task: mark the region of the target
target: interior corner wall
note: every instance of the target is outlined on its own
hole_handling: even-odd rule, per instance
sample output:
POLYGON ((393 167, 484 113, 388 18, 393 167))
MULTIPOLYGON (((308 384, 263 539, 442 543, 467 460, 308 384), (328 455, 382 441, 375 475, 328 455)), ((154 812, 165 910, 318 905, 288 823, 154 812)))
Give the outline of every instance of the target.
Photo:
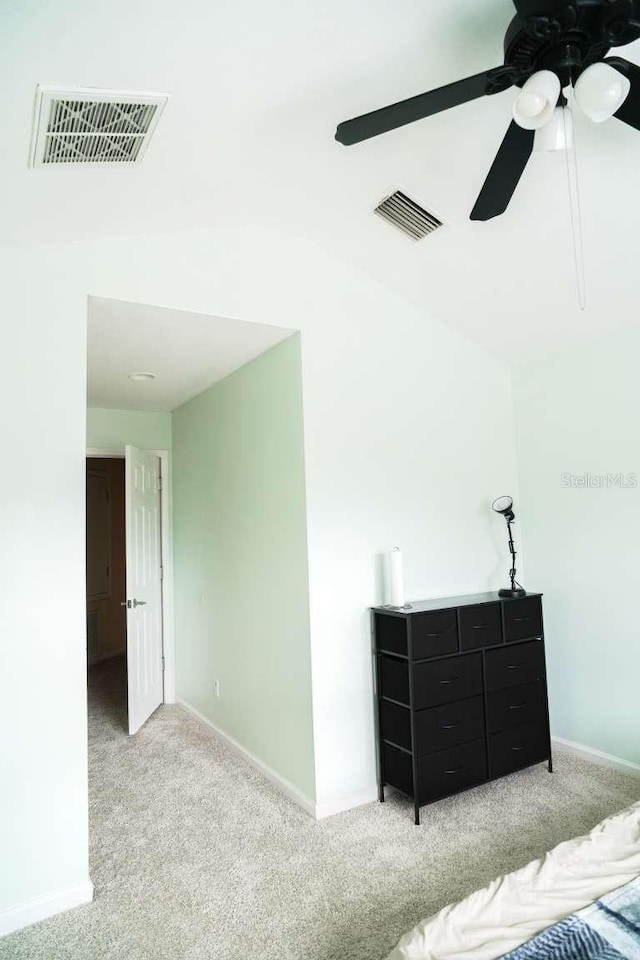
POLYGON ((522 517, 527 563, 527 584, 543 591, 552 732, 556 736, 636 764, 640 763, 639 704, 640 649, 637 608, 640 591, 640 444, 638 440, 640 331, 637 327, 562 353, 515 373, 515 393, 523 509, 522 517))
POLYGON ((174 411, 174 531, 177 686, 178 700, 206 719, 269 769, 312 809, 315 799, 304 460, 300 336, 294 335, 174 411), (214 695, 214 678, 219 681, 219 696, 214 695))

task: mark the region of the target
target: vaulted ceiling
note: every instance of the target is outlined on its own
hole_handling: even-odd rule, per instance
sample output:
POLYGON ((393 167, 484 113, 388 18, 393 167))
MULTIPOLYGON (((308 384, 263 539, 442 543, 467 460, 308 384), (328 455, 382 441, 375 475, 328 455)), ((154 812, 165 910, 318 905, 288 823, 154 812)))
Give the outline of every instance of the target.
MULTIPOLYGON (((614 120, 597 127, 580 122, 577 132, 587 277, 587 311, 577 306, 564 155, 535 154, 506 216, 486 224, 468 222, 469 212, 510 119, 511 91, 470 104, 348 149, 332 139, 338 121, 502 63, 502 35, 514 11, 510 0, 280 0, 269 5, 259 0, 193 0, 180 4, 157 0, 116 0, 100 5, 72 0, 12 0, 0 12, 3 148, 0 154, 3 196, 0 243, 45 242, 111 234, 149 233, 252 223, 311 239, 342 259, 349 260, 492 352, 516 362, 637 322, 635 266, 640 209, 640 134, 614 120), (172 97, 142 164, 131 168, 86 168, 30 169, 27 164, 35 87, 37 82, 168 92, 172 97), (373 206, 398 186, 440 216, 446 227, 415 245, 371 213, 373 206)), ((640 63, 640 49, 634 44, 623 55, 640 63)))

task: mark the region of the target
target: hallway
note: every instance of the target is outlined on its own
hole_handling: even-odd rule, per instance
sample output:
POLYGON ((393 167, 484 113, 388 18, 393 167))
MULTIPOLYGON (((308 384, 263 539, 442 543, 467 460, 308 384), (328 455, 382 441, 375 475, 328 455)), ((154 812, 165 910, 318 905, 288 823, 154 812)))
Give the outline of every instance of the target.
POLYGON ((88 674, 88 696, 89 740, 91 746, 97 745, 101 740, 106 739, 109 729, 114 733, 127 731, 127 692, 126 655, 109 659, 89 667, 88 674))
POLYGON ((0 940, 1 960, 351 960, 381 960, 416 921, 492 879, 495 874, 518 867, 562 840, 590 828, 600 819, 639 798, 640 784, 636 779, 558 753, 554 776, 540 766, 430 807, 421 828, 414 827, 406 802, 394 797, 382 806, 376 803, 316 823, 179 706, 162 706, 134 738, 126 733, 124 658, 107 660, 91 669, 89 683, 91 874, 95 887, 95 902, 0 940))

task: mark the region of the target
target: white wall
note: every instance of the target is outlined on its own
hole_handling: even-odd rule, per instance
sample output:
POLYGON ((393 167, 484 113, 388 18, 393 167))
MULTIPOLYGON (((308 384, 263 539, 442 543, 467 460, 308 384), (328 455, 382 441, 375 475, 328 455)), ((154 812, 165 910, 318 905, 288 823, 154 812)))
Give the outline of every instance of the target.
POLYGON ((519 371, 515 378, 523 509, 522 520, 527 562, 527 584, 545 592, 545 625, 553 734, 628 761, 640 763, 640 634, 637 611, 640 592, 640 442, 638 438, 640 332, 638 328, 563 353, 519 371), (620 474, 636 474, 637 484, 625 487, 596 478, 620 474))
POLYGON ((319 322, 303 326, 307 487, 311 589, 314 713, 318 809, 321 815, 376 795, 368 605, 384 601, 381 554, 396 543, 403 549, 408 598, 420 598, 464 594, 502 584, 508 567, 502 526, 487 507, 499 492, 517 493, 510 378, 506 368, 429 318, 416 314, 372 284, 356 287, 345 271, 334 309, 319 322))
POLYGON ((89 407, 87 411, 87 446, 92 448, 113 449, 121 448, 128 444, 144 449, 171 450, 172 442, 172 418, 170 413, 164 412, 89 407))
MULTIPOLYGON (((404 548, 409 596, 434 596, 483 589, 502 582, 505 566, 503 537, 486 505, 496 493, 517 493, 510 374, 504 366, 381 286, 305 241, 252 227, 6 251, 1 259, 5 306, 2 390, 6 414, 2 552, 12 604, 2 607, 2 634, 9 652, 5 685, 22 703, 24 745, 5 737, 13 794, 0 794, 0 822, 13 824, 0 894, 0 908, 86 878, 86 771, 84 657, 84 446, 86 296, 93 294, 301 328, 306 453, 316 784, 320 814, 373 796, 375 778, 368 605, 382 599, 377 556, 396 542, 404 548), (41 475, 43 445, 33 446, 33 438, 42 438, 50 467, 46 484, 41 475), (40 587, 37 607, 31 602, 34 581, 40 587), (38 717, 47 717, 45 736, 38 717), (41 531, 49 533, 43 549, 41 531)), ((15 704, 5 699, 0 707, 3 730, 15 722, 15 704)))
POLYGON ((63 276, 65 268, 38 257, 38 283, 34 283, 27 257, 2 251, 2 287, 5 295, 0 356, 0 399, 2 412, 3 462, 0 478, 0 575, 3 601, 0 605, 0 674, 2 678, 0 760, 2 783, 0 794, 0 934, 91 896, 88 874, 86 716, 84 524, 85 390, 85 300, 63 276))

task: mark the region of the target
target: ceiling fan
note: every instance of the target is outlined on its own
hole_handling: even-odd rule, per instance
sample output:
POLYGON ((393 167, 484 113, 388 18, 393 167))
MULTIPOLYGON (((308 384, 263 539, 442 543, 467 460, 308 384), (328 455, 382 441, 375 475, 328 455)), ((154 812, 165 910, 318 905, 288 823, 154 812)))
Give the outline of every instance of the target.
POLYGON ((336 139, 343 144, 351 145, 478 98, 502 92, 513 86, 521 88, 513 108, 513 118, 472 211, 470 219, 486 221, 505 212, 532 153, 537 130, 543 150, 567 147, 567 138, 559 134, 567 101, 562 91, 572 84, 578 105, 591 120, 599 122, 614 116, 640 131, 640 67, 620 57, 607 57, 610 48, 628 44, 640 37, 640 0, 513 0, 517 12, 504 37, 504 65, 341 123, 337 126, 336 139))

